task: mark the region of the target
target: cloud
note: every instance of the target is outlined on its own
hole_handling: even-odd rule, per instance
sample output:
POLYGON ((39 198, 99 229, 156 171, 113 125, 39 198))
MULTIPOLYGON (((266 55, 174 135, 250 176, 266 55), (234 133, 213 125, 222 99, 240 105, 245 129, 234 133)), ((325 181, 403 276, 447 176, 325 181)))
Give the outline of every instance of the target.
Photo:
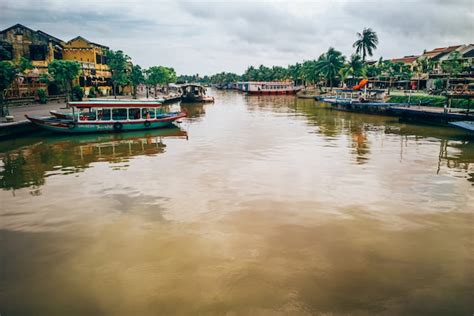
POLYGON ((371 27, 378 32, 380 43, 375 56, 393 57, 421 53, 424 49, 470 42, 473 34, 474 8, 473 1, 431 1, 413 0, 391 1, 246 1, 188 1, 182 0, 165 2, 94 0, 75 1, 45 0, 39 1, 27 0, 21 1, 3 0, 0 4, 0 27, 5 28, 19 22, 35 29, 40 29, 57 37, 67 40, 79 35, 112 48, 125 50, 135 62, 145 67, 158 64, 172 66, 180 73, 191 73, 208 74, 226 70, 242 73, 248 65, 283 65, 316 58, 330 46, 335 47, 348 56, 353 52, 352 44, 356 37, 356 33, 366 27, 371 27))

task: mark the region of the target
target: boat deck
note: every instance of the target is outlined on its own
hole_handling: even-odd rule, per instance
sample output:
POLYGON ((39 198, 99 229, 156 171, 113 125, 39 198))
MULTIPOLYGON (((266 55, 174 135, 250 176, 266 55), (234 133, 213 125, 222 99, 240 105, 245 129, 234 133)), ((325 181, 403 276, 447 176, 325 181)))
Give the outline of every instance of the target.
POLYGON ((456 122, 450 122, 449 124, 456 127, 466 130, 474 134, 474 121, 458 121, 456 122))

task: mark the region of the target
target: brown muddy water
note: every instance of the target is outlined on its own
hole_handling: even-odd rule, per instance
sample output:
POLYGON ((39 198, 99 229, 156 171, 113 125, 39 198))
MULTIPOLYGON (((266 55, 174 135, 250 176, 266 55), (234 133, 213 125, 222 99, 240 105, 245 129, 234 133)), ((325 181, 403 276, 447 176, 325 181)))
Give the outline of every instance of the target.
POLYGON ((0 144, 0 315, 424 315, 472 315, 474 286, 474 142, 455 129, 400 123, 394 118, 333 111, 313 101, 282 96, 252 97, 235 92, 211 91, 216 97, 216 104, 185 105, 191 116, 176 129, 89 136, 59 136, 45 133, 0 144))

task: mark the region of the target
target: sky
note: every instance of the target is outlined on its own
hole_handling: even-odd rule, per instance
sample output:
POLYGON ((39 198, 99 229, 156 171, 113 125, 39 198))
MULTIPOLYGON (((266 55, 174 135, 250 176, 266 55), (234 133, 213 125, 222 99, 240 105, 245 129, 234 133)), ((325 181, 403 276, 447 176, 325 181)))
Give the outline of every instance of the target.
POLYGON ((177 0, 173 1, 117 0, 0 0, 0 30, 19 23, 36 30, 40 30, 66 41, 79 35, 89 40, 126 53, 131 57, 133 62, 145 68, 155 65, 171 66, 180 74, 211 74, 224 71, 243 73, 249 65, 284 66, 316 58, 330 47, 334 47, 348 56, 354 52, 352 45, 357 38, 357 34, 368 26, 378 33, 379 44, 373 58, 391 58, 420 54, 426 49, 474 42, 474 0, 397 0, 375 1, 371 0, 333 1, 264 1, 260 0, 218 1, 201 1, 177 0))

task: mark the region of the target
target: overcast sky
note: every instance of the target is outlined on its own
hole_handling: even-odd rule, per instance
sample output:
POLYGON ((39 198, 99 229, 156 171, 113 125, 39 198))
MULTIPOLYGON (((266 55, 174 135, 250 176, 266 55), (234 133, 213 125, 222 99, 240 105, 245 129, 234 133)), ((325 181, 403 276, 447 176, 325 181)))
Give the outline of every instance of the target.
POLYGON ((134 62, 144 67, 162 65, 174 67, 179 74, 210 74, 223 71, 242 73, 249 65, 286 65, 316 58, 331 46, 349 56, 353 51, 352 45, 356 38, 356 32, 361 32, 364 27, 371 27, 379 35, 379 45, 374 57, 390 58, 422 53, 423 49, 474 42, 474 0, 465 0, 331 1, 182 1, 178 0, 163 2, 158 1, 80 0, 0 0, 0 28, 4 29, 18 22, 33 29, 38 29, 67 41, 78 35, 111 48, 124 50, 134 62))

